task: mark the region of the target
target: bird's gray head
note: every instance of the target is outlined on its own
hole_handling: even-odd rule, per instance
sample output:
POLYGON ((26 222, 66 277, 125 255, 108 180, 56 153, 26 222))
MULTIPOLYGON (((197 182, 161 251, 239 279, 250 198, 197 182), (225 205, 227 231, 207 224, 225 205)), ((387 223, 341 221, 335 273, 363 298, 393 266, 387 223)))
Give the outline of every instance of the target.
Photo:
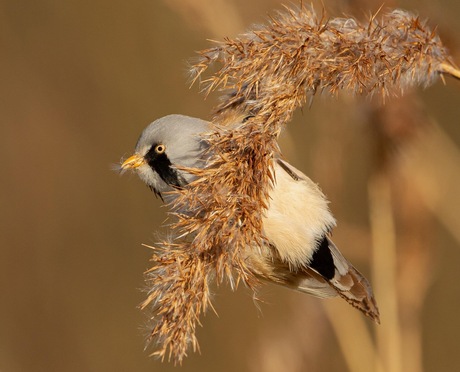
POLYGON ((186 185, 191 179, 191 175, 176 168, 176 166, 202 168, 204 165, 203 152, 209 145, 199 135, 210 131, 210 123, 199 119, 181 115, 168 115, 153 122, 145 128, 137 142, 134 155, 125 160, 121 166, 121 170, 134 169, 142 180, 157 194, 161 196, 161 192, 170 191, 174 188, 186 185))

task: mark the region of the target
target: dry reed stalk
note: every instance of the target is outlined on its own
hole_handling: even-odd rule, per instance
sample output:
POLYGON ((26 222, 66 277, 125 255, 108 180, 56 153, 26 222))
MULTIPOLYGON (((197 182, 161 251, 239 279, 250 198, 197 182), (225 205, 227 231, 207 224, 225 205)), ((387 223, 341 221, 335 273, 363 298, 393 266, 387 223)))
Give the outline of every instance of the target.
MULTIPOLYGON (((410 185, 410 193, 412 198, 416 198, 419 207, 414 213, 419 223, 421 218, 428 213, 423 212, 423 207, 429 210, 444 226, 459 243, 460 241, 458 213, 459 208, 458 193, 460 154, 459 149, 435 122, 429 121, 422 131, 419 131, 417 141, 406 146, 404 155, 401 159, 399 179, 410 185)), ((427 244, 427 226, 423 226, 417 230, 417 238, 424 242, 412 242, 412 250, 407 250, 407 243, 401 246, 406 248, 400 255, 401 264, 404 269, 400 273, 399 283, 402 314, 404 366, 404 370, 418 372, 423 370, 423 360, 421 318, 421 310, 427 295, 435 268, 436 256, 433 250, 424 248, 427 244)), ((424 224, 432 228, 433 224, 429 221, 424 224)), ((411 215, 413 224, 415 218, 411 215)), ((402 207, 407 210, 407 205, 402 207)))
POLYGON ((277 137, 284 126, 291 118, 294 110, 305 103, 308 96, 323 91, 335 93, 342 89, 358 94, 381 93, 384 97, 394 90, 402 91, 413 84, 429 85, 439 73, 447 73, 452 63, 437 35, 415 16, 400 10, 389 12, 378 18, 372 17, 367 23, 360 23, 354 19, 318 17, 313 9, 303 6, 287 9, 271 19, 268 25, 259 27, 235 39, 227 39, 213 48, 200 52, 200 56, 191 69, 194 81, 198 80, 213 63, 221 64, 220 69, 202 82, 206 93, 220 88, 223 95, 214 117, 215 128, 208 136, 212 158, 204 169, 187 169, 199 177, 190 187, 176 192, 178 196, 172 209, 178 221, 172 227, 173 242, 164 242, 163 249, 154 255, 150 283, 150 294, 143 307, 154 304, 156 323, 149 338, 156 338, 159 348, 155 355, 181 363, 191 342, 196 351, 195 327, 210 298, 208 282, 214 276, 219 284, 227 279, 233 288, 241 281, 252 289, 256 289, 258 282, 246 259, 248 250, 257 249, 264 244, 261 219, 268 204, 268 194, 273 184, 272 161, 279 152, 277 137))
POLYGON ((367 327, 364 318, 356 312, 344 312, 333 303, 324 301, 323 306, 330 322, 333 328, 349 371, 354 372, 366 372, 371 371, 380 372, 384 372, 385 370, 373 342, 372 336, 367 327))
POLYGON ((402 166, 403 172, 407 179, 414 185, 421 199, 426 206, 444 226, 455 240, 460 243, 460 231, 458 217, 458 212, 460 209, 460 200, 458 197, 458 185, 460 182, 460 149, 438 125, 433 122, 430 127, 419 136, 419 140, 407 149, 407 154, 403 159, 402 166), (442 167, 438 166, 442 163, 442 167))
POLYGON ((437 256, 433 239, 436 230, 432 215, 423 203, 418 193, 414 191, 414 182, 407 183, 402 171, 399 166, 397 171, 392 178, 395 186, 395 203, 398 207, 399 224, 401 231, 398 235, 398 279, 400 318, 402 341, 403 368, 404 372, 422 372, 424 361, 422 319, 422 311, 433 280, 433 275, 435 271, 437 256))
POLYGON ((413 179, 405 183, 405 178, 400 161, 410 156, 410 149, 417 146, 431 126, 421 108, 409 94, 398 101, 377 110, 371 119, 375 139, 380 150, 377 154, 377 174, 370 183, 371 210, 380 212, 380 218, 376 212, 371 215, 373 238, 380 243, 373 246, 375 276, 381 279, 374 284, 381 289, 382 304, 386 305, 387 318, 390 323, 386 330, 380 329, 376 330, 378 337, 378 350, 388 369, 418 372, 422 370, 421 310, 431 278, 429 262, 433 262, 429 245, 429 238, 433 228, 429 215, 414 190, 416 186, 413 179), (400 232, 396 243, 395 225, 400 232))
POLYGON ((387 173, 379 172, 369 182, 369 200, 371 231, 373 239, 372 270, 373 285, 380 298, 382 314, 385 314, 386 322, 386 327, 377 327, 377 354, 381 357, 385 370, 397 372, 402 371, 401 338, 401 330, 398 307, 399 308, 397 278, 397 263, 396 240, 395 224, 393 215, 391 189, 387 173))

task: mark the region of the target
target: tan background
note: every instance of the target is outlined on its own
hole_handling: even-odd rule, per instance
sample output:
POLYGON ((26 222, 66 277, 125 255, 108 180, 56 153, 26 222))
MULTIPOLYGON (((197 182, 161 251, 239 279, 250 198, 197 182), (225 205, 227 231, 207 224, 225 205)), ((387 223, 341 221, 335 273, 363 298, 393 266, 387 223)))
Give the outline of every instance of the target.
MULTIPOLYGON (((208 118, 214 99, 203 100, 196 87, 188 90, 185 60, 210 44, 205 40, 235 35, 251 25, 265 21, 270 10, 281 8, 280 1, 166 1, 4 0, 0 2, 0 157, 1 161, 0 206, 0 371, 174 371, 173 366, 151 359, 143 350, 144 316, 136 307, 142 300, 143 271, 148 267, 149 250, 139 244, 153 242, 166 213, 146 187, 134 176, 119 177, 109 166, 130 154, 142 128, 155 118, 175 112, 208 118)), ((459 241, 454 234, 460 223, 456 191, 460 187, 456 148, 460 143, 460 82, 449 79, 446 87, 440 81, 414 98, 424 117, 437 122, 454 147, 435 146, 426 158, 434 163, 432 177, 436 198, 414 198, 412 205, 422 229, 394 202, 398 246, 403 246, 408 229, 423 237, 422 250, 427 257, 420 277, 407 273, 407 260, 398 262, 399 281, 415 286, 426 286, 415 313, 421 318, 413 336, 422 344, 422 355, 403 349, 429 371, 454 371, 459 365, 460 258, 459 241)), ((211 313, 203 319, 204 328, 198 329, 202 355, 192 354, 181 369, 185 371, 346 371, 348 367, 336 338, 337 327, 332 327, 320 300, 267 285, 262 291, 264 302, 259 313, 244 287, 234 294, 226 288, 216 288, 215 304, 220 318, 211 313)), ((367 181, 375 166, 371 130, 364 124, 368 103, 357 103, 343 95, 339 98, 317 97, 312 108, 299 113, 281 143, 287 158, 318 181, 332 202, 331 207, 340 223, 334 238, 341 249, 368 276, 370 247, 367 181)), ((414 10, 432 20, 460 64, 459 3, 453 0, 432 1, 385 3, 414 10)), ((380 4, 348 1, 339 7, 331 0, 325 2, 332 17, 346 12, 358 16, 376 11, 380 4)), ((330 300, 330 304, 340 315, 355 312, 339 300, 330 300)), ((418 195, 417 186, 407 182, 402 195, 418 195)), ((345 334, 350 345, 362 342, 352 329, 345 334)), ((400 309, 404 323, 404 298, 400 309)), ((422 370, 411 362, 414 371, 422 370)))

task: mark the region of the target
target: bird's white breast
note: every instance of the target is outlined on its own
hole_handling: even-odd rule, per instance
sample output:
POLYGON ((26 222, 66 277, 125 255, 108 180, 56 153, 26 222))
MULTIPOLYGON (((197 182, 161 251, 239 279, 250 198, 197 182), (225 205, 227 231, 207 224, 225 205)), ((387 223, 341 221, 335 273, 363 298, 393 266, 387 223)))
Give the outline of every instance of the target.
POLYGON ((329 210, 328 203, 320 189, 308 177, 298 170, 285 162, 279 161, 300 179, 296 180, 275 161, 274 168, 276 183, 270 194, 269 207, 263 219, 264 234, 276 248, 282 261, 286 262, 294 269, 309 263, 313 254, 317 241, 335 225, 335 220, 329 210))

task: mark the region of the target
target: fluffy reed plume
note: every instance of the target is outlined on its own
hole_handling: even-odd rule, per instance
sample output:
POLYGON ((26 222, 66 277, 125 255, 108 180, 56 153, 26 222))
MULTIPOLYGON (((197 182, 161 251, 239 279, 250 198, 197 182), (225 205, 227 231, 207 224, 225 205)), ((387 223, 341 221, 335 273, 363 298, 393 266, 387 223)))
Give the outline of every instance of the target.
POLYGON ((152 257, 153 267, 148 274, 149 296, 142 306, 153 305, 155 324, 150 338, 157 338, 159 349, 153 354, 181 363, 190 344, 198 350, 195 331, 200 315, 210 303, 209 281, 215 277, 218 283, 228 280, 233 288, 241 281, 254 290, 259 282, 246 259, 248 250, 259 249, 264 242, 261 219, 268 202, 267 196, 273 184, 272 159, 280 152, 276 140, 282 128, 290 119, 294 110, 305 103, 308 96, 323 91, 335 93, 342 89, 357 94, 371 95, 376 93, 386 96, 394 89, 401 91, 413 84, 429 85, 441 73, 457 74, 438 36, 416 17, 404 11, 396 10, 383 15, 380 19, 373 17, 364 24, 352 19, 318 17, 313 9, 302 6, 281 12, 266 25, 258 27, 234 40, 228 39, 207 50, 200 52, 200 56, 191 69, 194 81, 200 78, 210 65, 217 63, 221 66, 213 75, 203 80, 205 93, 218 89, 224 91, 214 118, 215 128, 208 138, 213 156, 204 169, 187 170, 199 176, 187 189, 175 191, 178 196, 171 210, 178 220, 172 227, 173 242, 164 242, 152 257))
POLYGON ((417 17, 405 11, 396 10, 383 14, 379 20, 374 15, 367 23, 360 23, 352 18, 325 19, 324 15, 319 18, 312 8, 303 7, 299 9, 288 9, 271 20, 268 25, 260 27, 237 38, 218 42, 216 47, 201 52, 198 61, 192 68, 192 76, 196 79, 213 63, 222 64, 220 70, 204 81, 204 88, 207 93, 217 88, 233 91, 231 97, 226 98, 218 108, 223 110, 233 105, 239 106, 244 102, 246 108, 255 113, 268 110, 278 103, 289 106, 279 108, 285 115, 304 102, 306 94, 327 91, 335 93, 342 89, 358 94, 370 94, 379 93, 386 97, 394 88, 402 92, 406 87, 421 84, 426 86, 432 83, 439 73, 446 73, 458 77, 458 70, 453 68, 447 51, 436 34, 432 31, 417 17))
POLYGON ((151 334, 157 336, 158 345, 163 345, 163 349, 153 354, 165 357, 166 347, 169 347, 169 359, 173 358, 180 362, 185 354, 190 343, 194 351, 198 350, 198 344, 195 334, 196 324, 199 320, 200 314, 205 312, 210 301, 209 296, 209 262, 198 255, 191 254, 170 243, 161 248, 157 248, 153 260, 155 264, 146 274, 146 282, 149 289, 147 298, 141 306, 142 310, 150 304, 159 308, 155 315, 162 320, 155 324, 151 334))

